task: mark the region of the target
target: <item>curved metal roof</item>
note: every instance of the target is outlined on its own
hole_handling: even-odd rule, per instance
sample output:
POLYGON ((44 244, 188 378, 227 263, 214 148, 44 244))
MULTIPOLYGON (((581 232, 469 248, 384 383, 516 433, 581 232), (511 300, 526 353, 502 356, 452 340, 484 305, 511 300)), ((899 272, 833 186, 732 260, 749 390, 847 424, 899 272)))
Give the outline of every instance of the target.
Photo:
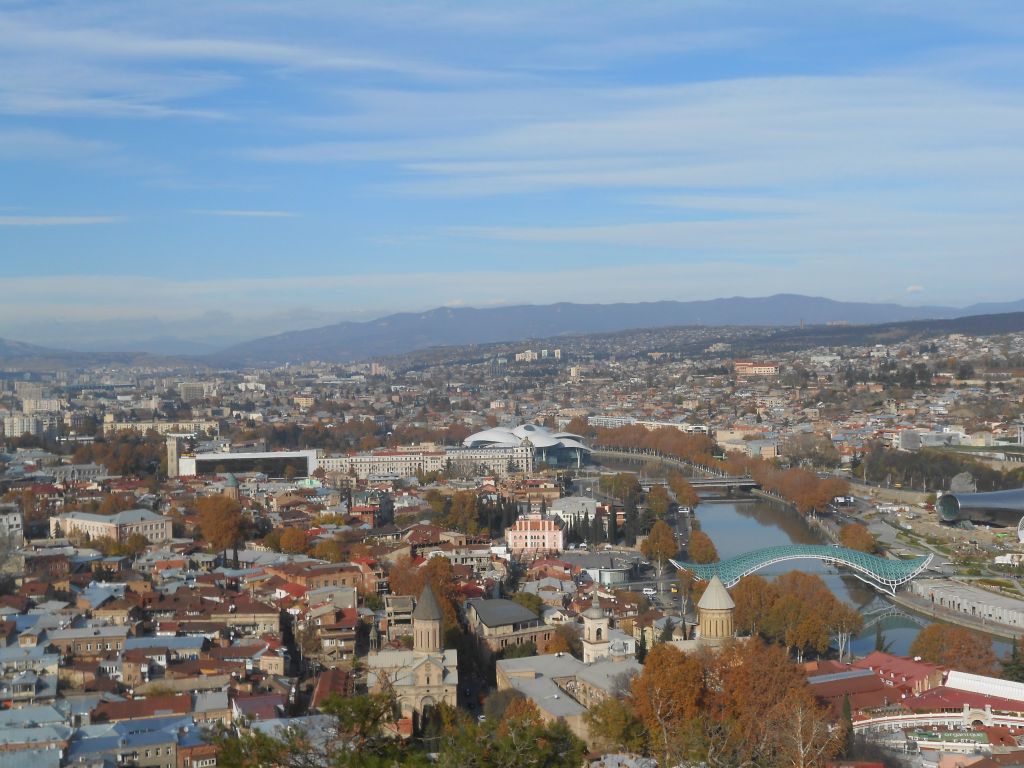
POLYGON ((1011 524, 1013 516, 1024 516, 1024 488, 977 493, 945 493, 937 500, 936 505, 943 520, 949 522, 972 517, 970 513, 980 512, 1005 518, 1006 524, 1011 524))
POLYGON ((702 581, 708 581, 717 575, 726 587, 732 587, 742 578, 772 564, 791 560, 806 559, 815 559, 842 565, 852 570, 857 577, 869 584, 894 594, 897 587, 909 581, 921 573, 931 562, 933 554, 907 560, 889 559, 838 546, 793 544, 765 548, 709 564, 697 564, 670 560, 676 568, 689 571, 702 581))
POLYGON ((464 439, 463 445, 467 447, 518 447, 527 438, 535 448, 543 449, 550 448, 560 448, 580 451, 589 453, 591 449, 577 440, 577 436, 566 433, 553 433, 544 426, 532 424, 524 424, 511 429, 504 427, 493 427, 473 434, 464 439))

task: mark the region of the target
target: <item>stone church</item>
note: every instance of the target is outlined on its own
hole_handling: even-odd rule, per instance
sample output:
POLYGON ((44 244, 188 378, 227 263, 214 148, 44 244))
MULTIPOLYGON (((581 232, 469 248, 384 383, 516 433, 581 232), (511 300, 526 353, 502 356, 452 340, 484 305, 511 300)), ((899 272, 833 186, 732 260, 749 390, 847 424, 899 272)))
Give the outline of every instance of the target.
POLYGON ((368 688, 372 694, 391 690, 399 706, 402 716, 412 719, 414 727, 419 728, 423 721, 424 713, 442 702, 454 707, 457 703, 458 677, 456 649, 445 650, 443 639, 443 614, 433 590, 428 584, 423 590, 412 614, 413 646, 411 650, 384 649, 368 656, 368 688))

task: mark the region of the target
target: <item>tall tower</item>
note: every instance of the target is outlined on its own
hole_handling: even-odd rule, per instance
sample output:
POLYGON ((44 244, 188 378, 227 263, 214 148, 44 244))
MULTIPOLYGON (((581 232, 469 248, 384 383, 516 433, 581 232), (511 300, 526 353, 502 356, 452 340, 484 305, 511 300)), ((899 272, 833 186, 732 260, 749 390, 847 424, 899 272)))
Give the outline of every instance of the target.
POLYGON ((167 460, 167 474, 168 478, 174 478, 178 477, 179 442, 179 438, 175 436, 168 436, 166 440, 167 460))
POLYGON ((608 656, 609 646, 608 634, 609 628, 609 620, 600 606, 598 600, 597 592, 595 588, 592 605, 581 614, 584 622, 583 643, 583 663, 589 663, 608 656))
POLYGON ((703 641, 720 641, 734 637, 733 615, 735 604, 719 577, 715 574, 710 581, 697 606, 700 638, 703 641))
POLYGON ((239 483, 234 474, 228 473, 225 478, 224 483, 223 495, 237 502, 239 499, 239 483))
POLYGON ((414 641, 413 648, 414 652, 429 654, 443 653, 442 629, 443 614, 433 591, 428 583, 424 588, 412 614, 413 636, 414 641))

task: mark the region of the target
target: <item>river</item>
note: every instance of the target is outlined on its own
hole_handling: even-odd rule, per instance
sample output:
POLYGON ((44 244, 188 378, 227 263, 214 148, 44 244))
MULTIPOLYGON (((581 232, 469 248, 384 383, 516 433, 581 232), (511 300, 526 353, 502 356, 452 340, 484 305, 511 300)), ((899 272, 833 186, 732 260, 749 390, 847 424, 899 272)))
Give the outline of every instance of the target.
MULTIPOLYGON (((726 558, 765 547, 797 543, 817 544, 828 543, 823 534, 812 528, 794 511, 784 504, 747 497, 739 497, 734 500, 707 498, 699 504, 695 511, 701 528, 714 542, 720 558, 726 558)), ((900 655, 908 655, 910 646, 922 628, 934 622, 907 611, 884 599, 879 592, 850 574, 816 560, 795 560, 768 567, 758 572, 768 578, 790 570, 799 570, 820 575, 834 595, 858 609, 865 618, 865 630, 852 641, 851 650, 854 655, 866 655, 875 649, 878 640, 876 625, 881 627, 883 643, 889 652, 900 655)), ((648 459, 632 460, 617 458, 600 462, 603 470, 638 472, 648 479, 661 474, 660 461, 648 459)), ((993 649, 1001 658, 1010 654, 1010 641, 992 637, 993 649)))
MULTIPOLYGON (((825 541, 821 534, 809 526, 790 509, 780 504, 756 500, 709 500, 697 505, 696 516, 702 530, 709 535, 722 559, 765 547, 795 543, 821 543, 825 541)), ((882 629, 884 643, 893 654, 907 655, 911 644, 922 627, 930 623, 927 619, 913 615, 884 600, 876 590, 849 574, 816 560, 797 560, 768 567, 758 572, 767 577, 795 569, 820 575, 834 594, 863 613, 867 628, 851 642, 854 655, 865 655, 876 648, 875 614, 882 615, 876 620, 882 629)), ((994 650, 1001 656, 1009 653, 1009 642, 993 639, 994 650)))

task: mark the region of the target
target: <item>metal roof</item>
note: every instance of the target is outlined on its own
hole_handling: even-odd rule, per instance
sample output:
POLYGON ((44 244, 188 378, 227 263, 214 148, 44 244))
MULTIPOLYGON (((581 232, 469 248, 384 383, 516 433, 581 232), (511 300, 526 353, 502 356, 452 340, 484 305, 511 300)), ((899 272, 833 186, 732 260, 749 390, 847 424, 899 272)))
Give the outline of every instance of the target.
POLYGON ((894 594, 897 587, 909 581, 922 572, 931 562, 933 554, 908 560, 888 559, 838 546, 792 544, 765 548, 709 564, 698 564, 670 560, 675 567, 693 573, 699 580, 706 581, 717 575, 726 587, 732 587, 742 578, 770 565, 790 560, 815 559, 844 566, 852 570, 855 576, 875 587, 894 594))

